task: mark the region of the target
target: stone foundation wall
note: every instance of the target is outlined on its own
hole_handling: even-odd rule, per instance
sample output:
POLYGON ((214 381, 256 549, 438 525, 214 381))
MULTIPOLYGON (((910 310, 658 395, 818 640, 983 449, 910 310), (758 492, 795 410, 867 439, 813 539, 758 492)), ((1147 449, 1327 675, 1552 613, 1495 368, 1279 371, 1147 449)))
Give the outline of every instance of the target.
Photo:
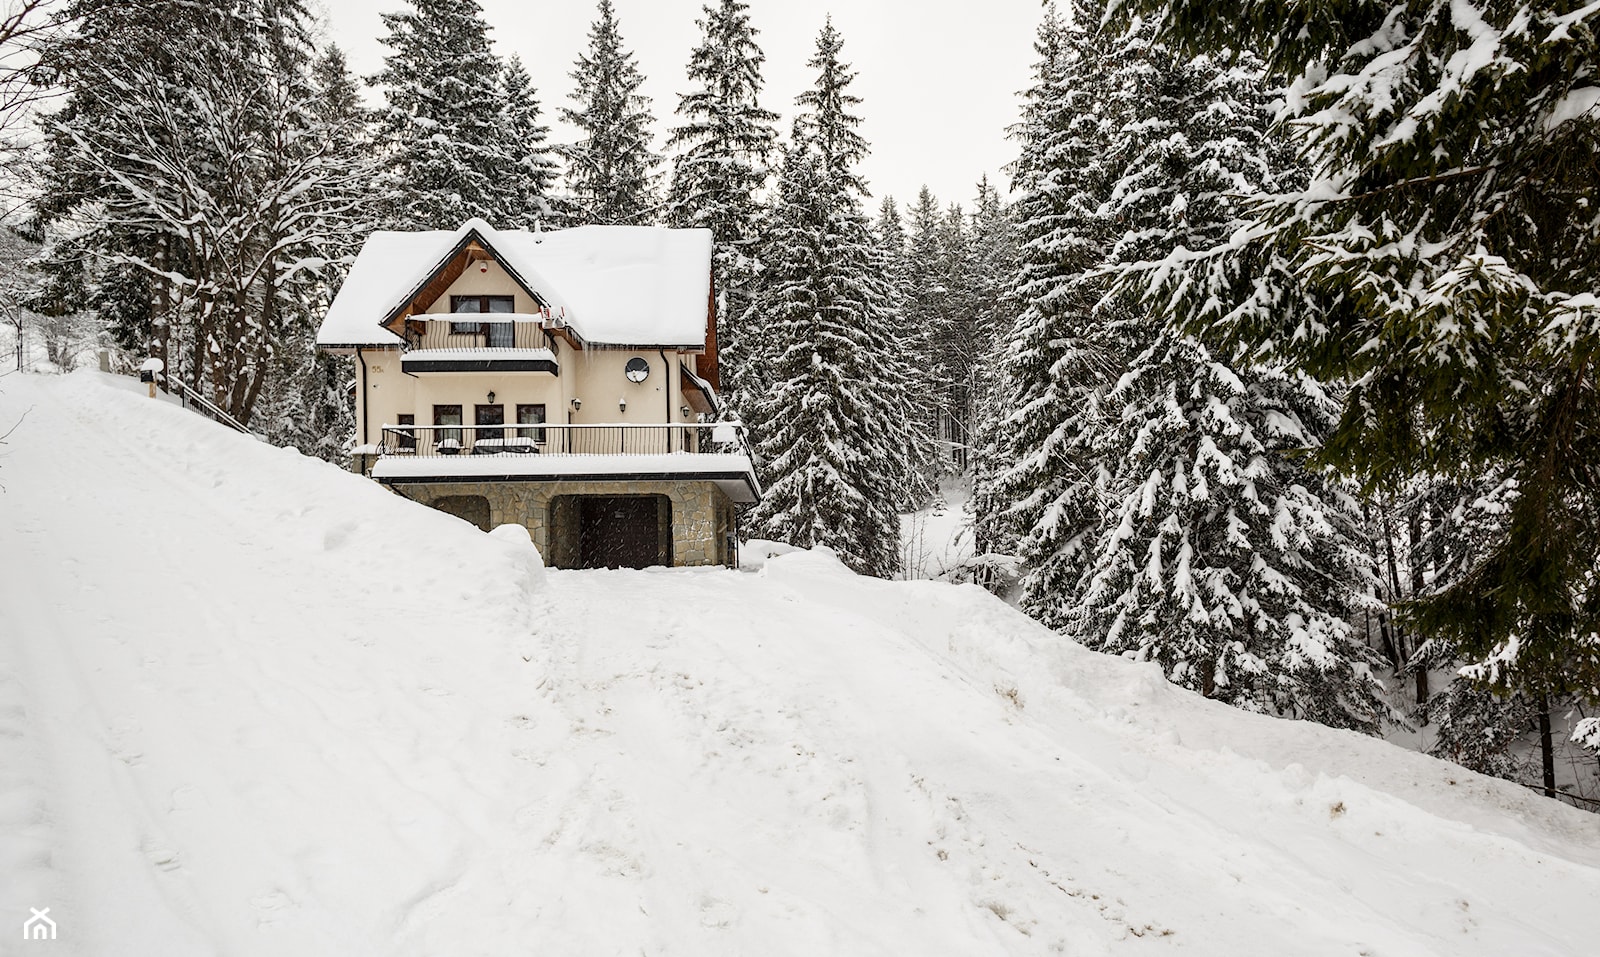
POLYGON ((568 496, 591 495, 664 495, 671 503, 671 555, 674 566, 729 564, 728 538, 733 528, 734 506, 723 491, 710 481, 662 481, 614 482, 474 482, 407 484, 390 487, 398 494, 428 506, 447 497, 480 496, 489 502, 489 529, 501 524, 524 524, 547 564, 559 568, 574 567, 578 560, 579 508, 568 496))

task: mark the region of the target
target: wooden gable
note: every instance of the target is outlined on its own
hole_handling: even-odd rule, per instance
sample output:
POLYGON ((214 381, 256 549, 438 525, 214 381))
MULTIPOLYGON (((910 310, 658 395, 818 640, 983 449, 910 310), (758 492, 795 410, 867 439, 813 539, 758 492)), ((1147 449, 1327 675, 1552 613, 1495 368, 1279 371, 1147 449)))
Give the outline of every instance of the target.
MULTIPOLYGON (((423 315, 465 272, 472 263, 484 260, 498 261, 475 233, 470 233, 463 244, 459 247, 436 269, 434 273, 414 290, 405 302, 394 311, 384 323, 384 327, 395 334, 404 336, 408 328, 413 332, 423 331, 416 325, 424 320, 413 318, 423 315)), ((538 297, 524 288, 537 302, 538 297)))
MULTIPOLYGON (((420 335, 424 333, 428 309, 475 263, 482 261, 496 262, 512 281, 540 307, 547 307, 548 303, 527 285, 516 271, 510 267, 476 231, 471 231, 429 277, 417 286, 400 306, 395 309, 383 323, 384 328, 402 337, 409 333, 420 335)), ((567 328, 551 328, 546 330, 575 349, 583 348, 583 342, 567 328)))
POLYGON ((721 390, 718 360, 716 300, 714 278, 710 285, 708 296, 705 350, 694 357, 695 373, 716 389, 721 390))

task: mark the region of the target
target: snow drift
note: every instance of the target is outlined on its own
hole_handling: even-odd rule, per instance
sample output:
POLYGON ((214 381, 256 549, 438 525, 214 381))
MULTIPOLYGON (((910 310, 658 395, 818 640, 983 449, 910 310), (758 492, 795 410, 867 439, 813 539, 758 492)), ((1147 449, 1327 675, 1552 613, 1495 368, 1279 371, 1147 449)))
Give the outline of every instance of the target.
POLYGON ((1084 652, 971 586, 858 579, 822 551, 776 555, 751 570, 545 571, 515 534, 489 536, 330 466, 241 437, 99 374, 0 381, 0 431, 29 409, 0 462, 0 923, 50 906, 60 940, 19 946, 68 954, 885 954, 1576 955, 1600 937, 1600 820, 1515 787, 1354 734, 1234 712, 1169 687, 1152 668, 1084 652))

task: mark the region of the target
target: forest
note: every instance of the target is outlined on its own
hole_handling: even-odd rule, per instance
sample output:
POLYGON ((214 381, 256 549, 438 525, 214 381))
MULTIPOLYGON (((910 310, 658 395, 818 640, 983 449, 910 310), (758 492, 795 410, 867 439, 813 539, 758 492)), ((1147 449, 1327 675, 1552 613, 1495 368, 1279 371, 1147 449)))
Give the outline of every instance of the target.
POLYGON ((1600 809, 1600 3, 1244 0, 1227 19, 1197 0, 1087 0, 1041 6, 1031 78, 1007 124, 1015 152, 1003 184, 978 176, 969 197, 873 196, 858 170, 868 151, 846 38, 820 12, 810 75, 786 130, 764 84, 759 17, 744 0, 706 2, 677 103, 655 116, 612 0, 600 0, 568 90, 536 90, 518 57, 496 52, 478 0, 397 0, 383 19, 384 69, 357 77, 302 0, 12 0, 0 25, 0 314, 20 368, 66 369, 102 348, 123 371, 149 357, 272 443, 340 463, 353 442, 349 359, 316 353, 315 328, 364 238, 376 229, 453 228, 474 215, 502 229, 627 224, 711 229, 726 410, 751 430, 767 493, 746 520, 759 538, 832 550, 859 574, 904 575, 901 515, 925 506, 944 477, 970 483, 973 554, 946 576, 992 589, 1064 637, 1101 652, 1157 663, 1169 682, 1242 709, 1414 742, 1438 756, 1600 809), (573 141, 552 137, 546 99, 558 98, 573 141))

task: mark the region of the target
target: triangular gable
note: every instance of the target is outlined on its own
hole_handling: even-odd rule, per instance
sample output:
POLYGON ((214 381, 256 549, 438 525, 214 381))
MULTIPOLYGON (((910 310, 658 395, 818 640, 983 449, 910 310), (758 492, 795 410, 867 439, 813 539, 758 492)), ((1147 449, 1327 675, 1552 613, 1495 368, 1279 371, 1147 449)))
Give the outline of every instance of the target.
MULTIPOLYGON (((451 231, 377 232, 368 237, 318 329, 318 347, 335 350, 401 347, 422 321, 420 315, 476 262, 489 258, 499 265, 519 289, 551 317, 548 329, 577 348, 672 348, 700 353, 715 334, 710 262, 712 241, 710 230, 590 225, 546 232, 501 231, 476 218, 451 231)), ((716 385, 714 358, 696 369, 716 385)))
POLYGON ((381 325, 394 334, 404 336, 406 320, 421 315, 453 285, 473 263, 488 260, 498 264, 520 289, 542 308, 550 307, 549 301, 534 289, 476 227, 469 227, 452 249, 384 318, 381 325))

